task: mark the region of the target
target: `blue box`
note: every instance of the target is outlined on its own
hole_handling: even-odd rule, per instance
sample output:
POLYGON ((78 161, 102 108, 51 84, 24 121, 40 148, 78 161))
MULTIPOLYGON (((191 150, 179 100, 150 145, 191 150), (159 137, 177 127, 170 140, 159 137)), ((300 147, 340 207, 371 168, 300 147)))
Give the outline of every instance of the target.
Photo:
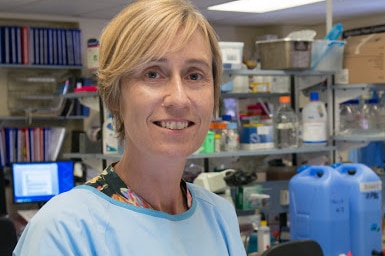
POLYGON ((271 125, 261 125, 259 126, 244 126, 241 128, 240 135, 240 145, 241 149, 249 150, 258 149, 272 148, 274 147, 273 138, 273 126, 271 125))

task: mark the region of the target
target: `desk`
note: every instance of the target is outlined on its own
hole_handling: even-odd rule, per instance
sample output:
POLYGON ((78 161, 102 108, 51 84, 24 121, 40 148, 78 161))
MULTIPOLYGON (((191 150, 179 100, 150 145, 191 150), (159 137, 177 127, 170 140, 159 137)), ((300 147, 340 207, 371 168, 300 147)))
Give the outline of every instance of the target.
POLYGON ((27 222, 29 222, 32 218, 38 211, 38 209, 30 209, 26 210, 17 210, 17 213, 27 222))

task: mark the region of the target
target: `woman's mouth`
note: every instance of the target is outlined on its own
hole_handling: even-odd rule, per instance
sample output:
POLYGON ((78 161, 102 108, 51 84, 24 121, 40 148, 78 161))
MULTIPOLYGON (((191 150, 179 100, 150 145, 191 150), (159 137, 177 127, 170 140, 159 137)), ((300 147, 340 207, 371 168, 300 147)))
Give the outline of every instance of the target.
POLYGON ((174 130, 181 130, 186 128, 192 125, 194 123, 187 121, 157 121, 153 123, 163 128, 174 130))

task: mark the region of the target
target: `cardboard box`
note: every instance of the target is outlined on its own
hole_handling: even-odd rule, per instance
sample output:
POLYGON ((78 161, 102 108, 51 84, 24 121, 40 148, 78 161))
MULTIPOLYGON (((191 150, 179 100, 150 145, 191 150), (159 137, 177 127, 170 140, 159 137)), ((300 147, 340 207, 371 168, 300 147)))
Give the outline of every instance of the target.
POLYGON ((344 56, 344 68, 348 70, 348 84, 375 83, 385 83, 385 33, 376 33, 378 34, 373 34, 351 37, 346 39, 347 42, 345 47, 344 56))

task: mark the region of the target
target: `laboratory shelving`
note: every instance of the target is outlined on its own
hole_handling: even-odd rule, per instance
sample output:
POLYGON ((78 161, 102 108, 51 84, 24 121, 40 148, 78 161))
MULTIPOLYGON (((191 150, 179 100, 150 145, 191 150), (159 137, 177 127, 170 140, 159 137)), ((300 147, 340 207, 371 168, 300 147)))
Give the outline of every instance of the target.
MULTIPOLYGON (((255 98, 278 97, 282 95, 292 94, 292 97, 299 98, 299 90, 303 90, 309 87, 309 84, 313 85, 315 83, 333 75, 333 72, 313 71, 306 70, 304 71, 288 70, 290 71, 272 70, 225 70, 223 75, 228 77, 237 76, 291 76, 293 84, 291 92, 285 93, 239 93, 225 92, 221 94, 221 98, 255 98), (301 78, 306 78, 305 80, 301 80, 301 78)), ((296 148, 282 149, 268 148, 253 150, 241 150, 233 152, 222 152, 206 154, 192 154, 188 159, 207 159, 232 157, 255 156, 277 155, 288 154, 299 154, 323 152, 327 153, 336 149, 336 147, 332 145, 331 146, 319 147, 311 147, 309 146, 296 148)), ((68 158, 95 159, 111 161, 116 161, 120 159, 120 154, 114 154, 112 155, 104 154, 65 153, 63 157, 68 158)), ((99 107, 100 102, 98 97, 86 97, 90 101, 85 105, 89 106, 93 106, 94 109, 99 107)), ((298 105, 296 108, 299 109, 298 105)))

